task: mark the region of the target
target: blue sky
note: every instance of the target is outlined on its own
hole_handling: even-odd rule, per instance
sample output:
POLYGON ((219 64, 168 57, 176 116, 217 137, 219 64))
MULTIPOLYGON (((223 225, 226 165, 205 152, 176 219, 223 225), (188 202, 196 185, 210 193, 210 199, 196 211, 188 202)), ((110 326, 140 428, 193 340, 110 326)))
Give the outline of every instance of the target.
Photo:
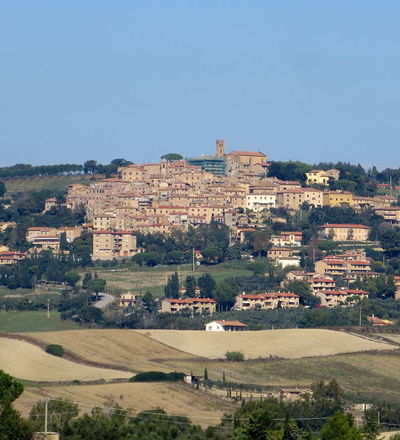
POLYGON ((218 0, 66 1, 16 1, 0 3, 0 166, 22 163, 44 164, 59 163, 80 163, 89 158, 104 163, 122 157, 138 163, 156 160, 166 152, 178 152, 185 156, 213 152, 215 139, 225 139, 227 150, 238 148, 263 151, 272 160, 334 161, 341 160, 381 167, 399 167, 400 121, 400 28, 398 24, 400 5, 398 1, 353 1, 218 0))

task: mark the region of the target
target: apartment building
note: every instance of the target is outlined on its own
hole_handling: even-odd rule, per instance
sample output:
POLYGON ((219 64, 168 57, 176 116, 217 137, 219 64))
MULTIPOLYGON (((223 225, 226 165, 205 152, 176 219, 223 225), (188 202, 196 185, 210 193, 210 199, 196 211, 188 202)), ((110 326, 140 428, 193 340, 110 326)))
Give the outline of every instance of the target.
POLYGON ((371 229, 369 226, 357 224, 326 224, 319 227, 319 232, 321 237, 334 241, 367 241, 371 229))
POLYGON ((93 232, 93 247, 92 258, 95 260, 109 260, 134 256, 137 252, 137 242, 135 233, 131 231, 122 231, 100 230, 93 232))
POLYGON ((351 192, 343 191, 327 191, 323 193, 323 205, 326 206, 336 207, 345 206, 353 206, 354 202, 353 201, 353 195, 351 192))
POLYGON ((315 292, 315 295, 320 299, 322 307, 328 307, 347 306, 351 306, 355 304, 361 300, 368 298, 369 295, 368 292, 362 290, 348 289, 346 290, 323 290, 315 292))
POLYGON ((302 238, 302 232, 300 231, 292 231, 294 232, 286 231, 281 231, 280 234, 276 235, 272 235, 270 240, 274 247, 297 247, 301 246, 302 238))
POLYGON ((180 313, 186 311, 188 311, 194 314, 208 314, 212 315, 216 310, 216 301, 212 299, 208 298, 187 298, 185 299, 163 299, 161 302, 161 312, 166 313, 180 313))
POLYGON ((281 308, 294 308, 299 307, 299 296, 296 294, 288 292, 275 292, 271 293, 249 294, 237 295, 234 308, 236 310, 272 309, 281 308))

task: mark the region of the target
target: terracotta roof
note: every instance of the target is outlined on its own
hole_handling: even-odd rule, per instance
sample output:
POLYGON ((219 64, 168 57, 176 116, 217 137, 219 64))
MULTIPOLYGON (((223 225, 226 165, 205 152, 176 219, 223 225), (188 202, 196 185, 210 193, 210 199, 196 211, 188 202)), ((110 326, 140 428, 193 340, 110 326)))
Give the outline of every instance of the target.
POLYGON ((247 325, 238 321, 227 321, 224 320, 220 321, 213 321, 220 324, 223 326, 230 326, 243 327, 247 327, 247 325))
POLYGON ((359 224, 326 224, 318 227, 321 228, 344 228, 363 229, 372 229, 368 226, 359 224))
POLYGON ((246 151, 234 150, 227 154, 230 155, 240 155, 247 156, 262 157, 266 157, 266 155, 260 152, 252 152, 246 151))

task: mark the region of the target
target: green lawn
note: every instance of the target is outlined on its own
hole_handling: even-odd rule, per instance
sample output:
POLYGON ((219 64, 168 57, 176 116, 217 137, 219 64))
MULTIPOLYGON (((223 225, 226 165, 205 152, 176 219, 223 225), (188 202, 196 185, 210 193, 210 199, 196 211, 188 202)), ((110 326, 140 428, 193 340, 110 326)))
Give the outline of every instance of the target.
POLYGON ((0 332, 8 332, 12 333, 21 332, 36 332, 45 331, 68 330, 80 328, 80 327, 70 322, 61 320, 58 312, 53 311, 49 312, 51 317, 47 318, 47 311, 34 311, 12 312, 6 312, 2 311, 0 314, 0 332))
MULTIPOLYGON (((181 282, 183 286, 186 276, 193 275, 190 265, 181 265, 179 266, 159 266, 152 268, 132 268, 132 270, 120 271, 117 269, 113 270, 103 270, 96 268, 99 277, 107 280, 108 291, 117 293, 129 291, 136 291, 140 293, 148 290, 155 296, 161 296, 168 277, 177 271, 181 282)), ((194 276, 198 277, 205 273, 210 273, 217 282, 227 278, 243 276, 251 276, 252 272, 246 269, 240 268, 234 268, 221 264, 213 266, 203 266, 197 267, 194 276)))
POLYGON ((65 191, 70 184, 77 183, 85 185, 89 185, 93 176, 85 175, 62 175, 58 176, 28 177, 13 179, 6 179, 5 182, 8 195, 15 193, 27 191, 37 191, 46 189, 60 191, 65 191))
POLYGON ((4 286, 0 286, 0 297, 3 296, 17 296, 24 295, 32 293, 32 290, 30 289, 19 288, 15 289, 8 289, 8 288, 4 286))

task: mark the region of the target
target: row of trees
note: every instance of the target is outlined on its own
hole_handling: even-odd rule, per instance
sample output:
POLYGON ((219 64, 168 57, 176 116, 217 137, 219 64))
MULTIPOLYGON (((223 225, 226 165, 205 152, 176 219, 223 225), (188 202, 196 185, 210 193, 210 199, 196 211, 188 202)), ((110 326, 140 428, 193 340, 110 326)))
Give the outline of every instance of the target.
POLYGON ((224 440, 310 440, 316 436, 322 440, 376 440, 379 436, 379 428, 378 411, 384 412, 386 408, 374 408, 366 413, 364 426, 359 430, 354 425, 352 417, 344 412, 344 392, 334 379, 327 383, 321 381, 312 385, 313 394, 296 401, 286 401, 270 398, 260 401, 252 401, 245 403, 232 415, 226 414, 218 425, 204 429, 192 424, 188 418, 181 416, 172 416, 159 408, 135 414, 132 410, 125 410, 109 398, 102 406, 93 408, 91 412, 79 416, 79 404, 66 400, 50 400, 46 410, 44 401, 38 402, 32 407, 28 420, 22 418, 11 404, 23 393, 23 385, 0 370, 0 439, 30 440, 35 432, 44 431, 46 411, 48 417, 48 429, 59 433, 64 440, 131 440, 135 439, 148 440, 224 440))

